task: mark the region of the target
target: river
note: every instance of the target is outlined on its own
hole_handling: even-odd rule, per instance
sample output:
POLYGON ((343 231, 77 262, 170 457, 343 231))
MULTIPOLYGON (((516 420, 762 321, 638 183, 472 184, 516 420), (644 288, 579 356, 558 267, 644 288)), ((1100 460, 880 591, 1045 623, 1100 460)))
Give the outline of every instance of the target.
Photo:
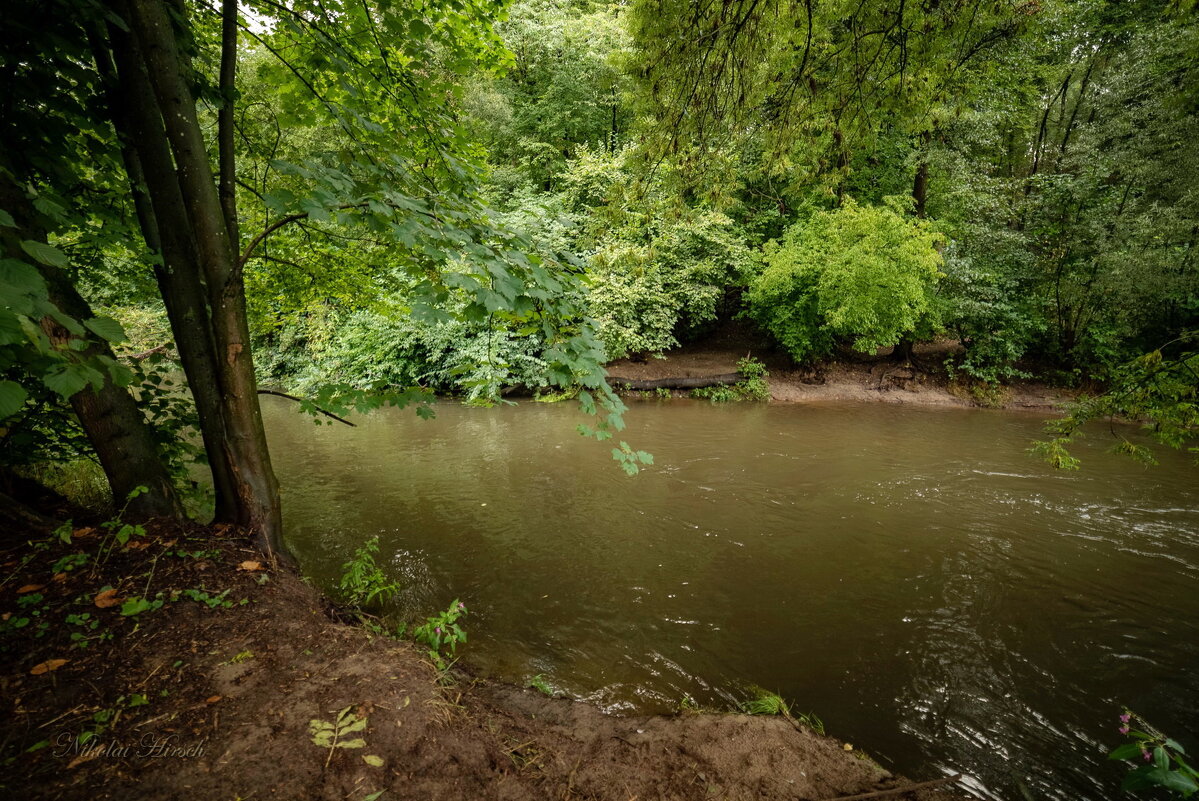
POLYGON ((1083 470, 1058 473, 1026 455, 1042 419, 1032 414, 885 405, 717 405, 693 401, 634 402, 623 438, 655 455, 655 465, 632 479, 618 469, 605 446, 575 434, 580 417, 571 403, 476 409, 440 402, 433 422, 393 409, 358 418, 359 427, 316 426, 284 400, 263 398, 272 454, 282 483, 287 537, 308 574, 329 585, 355 547, 376 535, 390 572, 403 583, 402 608, 431 615, 459 596, 469 607, 464 660, 483 674, 518 683, 539 674, 563 692, 623 714, 673 710, 685 696, 704 706, 729 709, 754 685, 778 692, 798 711, 818 714, 829 732, 915 780, 961 771, 980 798, 1109 801, 1125 769, 1104 757, 1119 741, 1117 716, 1126 704, 1189 746, 1199 730, 1199 471, 1185 454, 1163 453, 1161 466, 1149 469, 1105 452, 1113 440, 1103 427, 1078 444, 1083 470))

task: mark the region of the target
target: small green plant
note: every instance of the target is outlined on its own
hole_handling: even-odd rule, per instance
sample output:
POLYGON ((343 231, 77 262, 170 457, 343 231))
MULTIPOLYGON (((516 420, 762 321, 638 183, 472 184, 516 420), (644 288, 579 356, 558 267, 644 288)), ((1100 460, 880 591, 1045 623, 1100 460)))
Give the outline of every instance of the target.
POLYGON ((195 589, 189 588, 174 592, 171 600, 177 600, 181 597, 185 599, 205 604, 211 609, 220 608, 233 608, 234 602, 226 598, 230 591, 228 588, 221 592, 214 595, 202 589, 195 589))
MULTIPOLYGON (((144 537, 146 533, 145 529, 141 525, 124 523, 122 519, 131 501, 149 491, 145 486, 137 486, 127 496, 125 504, 113 518, 99 525, 107 532, 99 547, 99 553, 106 557, 111 551, 114 539, 117 545, 125 546, 134 537, 144 537)), ((70 544, 71 530, 69 525, 65 525, 55 532, 64 543, 70 544)), ((97 558, 102 563, 104 558, 97 558)))
POLYGON ((1141 763, 1127 774, 1122 783, 1122 789, 1128 791, 1140 791, 1161 787, 1183 798, 1189 798, 1199 791, 1199 773, 1184 760, 1185 750, 1178 742, 1166 736, 1138 715, 1126 709, 1120 717, 1119 731, 1128 738, 1128 742, 1114 749, 1109 755, 1109 759, 1141 763))
POLYGON ((88 553, 74 553, 63 557, 56 561, 51 568, 51 572, 55 574, 72 571, 86 564, 89 558, 88 553))
POLYGON ((766 379, 769 375, 764 364, 760 361, 748 355, 738 361, 738 369, 744 378, 738 385, 743 398, 747 400, 760 401, 766 401, 770 399, 769 387, 766 379))
POLYGON ((400 585, 387 577, 374 558, 379 550, 378 537, 374 537, 357 549, 353 557, 342 566, 343 573, 338 586, 347 602, 358 607, 367 607, 377 602, 384 603, 400 591, 400 585))
POLYGON ((673 397, 672 390, 664 387, 657 387, 654 392, 657 398, 662 399, 670 399, 673 397))
POLYGON ((724 385, 705 387, 693 389, 690 394, 692 398, 708 400, 713 404, 722 403, 731 403, 741 400, 741 396, 734 386, 724 385))
POLYGON ((817 733, 823 735, 825 734, 825 729, 823 721, 813 713, 809 713, 805 714, 801 713, 794 716, 796 720, 810 728, 817 733))
POLYGON ((694 398, 708 400, 713 403, 727 403, 743 401, 767 401, 770 397, 769 388, 766 380, 768 373, 763 363, 753 357, 747 356, 738 361, 738 370, 743 380, 731 385, 720 385, 693 389, 690 394, 694 398))
POLYGON ((447 667, 441 652, 447 651, 452 655, 456 654, 457 644, 466 642, 466 633, 457 622, 468 613, 465 605, 456 598, 447 610, 438 615, 427 618, 427 622, 412 629, 413 640, 429 647, 429 655, 438 668, 443 670, 447 667))
POLYGON ((91 641, 104 641, 112 639, 113 633, 105 629, 100 629, 101 621, 88 612, 76 614, 69 614, 65 619, 66 624, 80 627, 84 631, 71 631, 70 636, 72 647, 82 649, 88 647, 91 641))
POLYGON ((332 721, 316 719, 310 720, 309 729, 310 738, 315 745, 329 749, 325 765, 327 769, 336 748, 349 749, 365 748, 366 742, 362 737, 346 739, 347 735, 365 731, 368 721, 367 716, 355 713, 353 704, 339 711, 332 721))
POLYGON ((528 680, 526 686, 536 690, 547 696, 552 697, 557 693, 544 674, 539 673, 532 677, 528 680))
POLYGON ((129 617, 136 616, 142 613, 155 611, 163 606, 165 602, 162 597, 162 593, 158 593, 155 599, 151 600, 138 596, 130 597, 121 604, 120 615, 129 617))
POLYGON ((783 698, 779 695, 759 687, 752 688, 754 696, 742 703, 741 707, 744 712, 753 715, 779 715, 790 717, 791 713, 789 707, 783 698))

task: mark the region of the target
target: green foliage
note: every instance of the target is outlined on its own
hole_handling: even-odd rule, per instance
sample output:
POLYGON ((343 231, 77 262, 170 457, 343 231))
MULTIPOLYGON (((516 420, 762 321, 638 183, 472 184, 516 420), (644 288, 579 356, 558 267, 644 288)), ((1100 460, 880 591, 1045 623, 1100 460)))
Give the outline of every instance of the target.
POLYGON ((400 585, 388 577, 377 563, 375 558, 379 551, 378 537, 373 537, 356 550, 353 557, 342 565, 343 573, 337 586, 347 602, 357 607, 366 608, 379 605, 391 599, 400 589, 400 585))
POLYGON ((613 154, 584 150, 563 176, 563 194, 569 207, 590 214, 590 225, 578 242, 587 252, 589 286, 588 305, 609 358, 618 358, 634 353, 660 353, 698 335, 721 316, 734 310, 737 291, 746 284, 755 264, 744 233, 732 218, 716 210, 686 208, 670 198, 662 181, 638 187, 633 186, 633 151, 626 150, 613 154))
POLYGON ((463 104, 471 127, 489 152, 493 182, 513 184, 513 180, 551 188, 578 146, 609 147, 627 134, 630 123, 626 100, 628 78, 618 64, 628 45, 628 35, 614 8, 581 5, 572 7, 528 0, 511 4, 507 17, 496 29, 514 58, 510 69, 501 76, 470 81, 463 104))
POLYGON ((790 716, 790 709, 784 699, 779 695, 759 687, 752 688, 754 696, 742 703, 742 711, 752 715, 765 715, 770 716, 775 715, 790 716))
POLYGON ((553 697, 557 694, 553 686, 545 675, 539 673, 529 678, 526 683, 526 686, 535 690, 549 697, 553 697))
POLYGON ((769 387, 765 379, 767 375, 764 365, 756 360, 747 357, 739 362, 739 371, 747 378, 734 384, 695 388, 690 391, 690 396, 697 399, 706 399, 713 403, 726 403, 744 401, 753 401, 764 402, 770 399, 769 387))
POLYGON ((1141 791, 1162 788, 1176 796, 1189 798, 1199 791, 1199 771, 1191 767, 1185 759, 1186 753, 1181 744, 1163 734, 1138 715, 1127 709, 1120 717, 1120 731, 1129 741, 1110 752, 1109 759, 1127 761, 1136 765, 1122 781, 1122 789, 1128 791, 1141 791))
MULTIPOLYGON (((1112 381, 1107 391, 1096 396, 1084 397, 1069 405, 1066 415, 1045 425, 1051 439, 1033 443, 1032 452, 1058 468, 1077 469, 1079 461, 1069 455, 1067 448, 1087 423, 1095 420, 1140 421, 1148 436, 1167 447, 1186 450, 1199 456, 1199 352, 1190 350, 1196 339, 1196 334, 1188 333, 1177 340, 1129 362, 1114 372, 1112 381)), ((1113 449, 1148 465, 1156 462, 1150 449, 1121 437, 1113 449)))
POLYGON ((933 295, 943 261, 936 247, 941 238, 929 223, 904 215, 901 206, 862 206, 849 199, 837 210, 816 212, 806 221, 788 229, 781 242, 770 242, 764 250, 765 268, 751 286, 748 296, 751 315, 800 362, 829 353, 835 338, 849 338, 856 349, 868 352, 897 343, 902 338, 932 331, 935 327, 933 295))
POLYGON ((447 666, 443 656, 444 651, 454 656, 458 644, 466 642, 467 635, 458 622, 467 612, 465 604, 455 599, 444 612, 427 618, 425 623, 412 629, 411 635, 415 641, 428 646, 430 659, 442 670, 447 666))
POLYGON ((352 704, 340 710, 332 720, 311 719, 309 723, 309 736, 312 743, 320 748, 328 748, 327 767, 336 749, 357 749, 366 747, 366 740, 361 737, 350 737, 350 735, 364 732, 368 724, 368 716, 358 713, 352 704))
POLYGON ((690 394, 693 398, 706 399, 714 403, 722 403, 742 401, 746 400, 763 402, 770 400, 770 392, 766 379, 769 375, 763 363, 756 359, 746 356, 738 361, 738 371, 744 376, 742 380, 732 385, 720 385, 693 389, 690 394))

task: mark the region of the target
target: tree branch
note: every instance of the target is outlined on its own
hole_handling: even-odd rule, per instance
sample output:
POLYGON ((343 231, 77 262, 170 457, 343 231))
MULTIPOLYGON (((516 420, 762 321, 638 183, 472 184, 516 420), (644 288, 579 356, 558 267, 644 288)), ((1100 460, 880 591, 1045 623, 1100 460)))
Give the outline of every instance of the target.
POLYGON ((355 423, 351 422, 304 399, 296 396, 278 391, 262 389, 256 391, 261 395, 270 395, 285 398, 302 404, 307 403, 316 411, 351 427, 356 427, 355 423))

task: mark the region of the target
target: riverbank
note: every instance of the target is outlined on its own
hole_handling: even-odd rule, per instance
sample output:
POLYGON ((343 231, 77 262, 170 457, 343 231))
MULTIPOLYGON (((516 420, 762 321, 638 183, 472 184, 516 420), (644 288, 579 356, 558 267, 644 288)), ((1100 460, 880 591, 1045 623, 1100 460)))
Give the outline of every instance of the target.
POLYGON ((769 371, 768 384, 771 402, 784 403, 864 401, 939 407, 979 407, 1052 412, 1078 395, 1074 391, 1033 381, 1017 382, 997 390, 965 382, 954 382, 943 365, 946 358, 960 348, 954 341, 920 343, 913 348, 912 360, 905 365, 885 353, 871 356, 845 351, 812 367, 798 367, 785 354, 765 348, 761 340, 733 326, 707 338, 666 353, 662 358, 620 359, 607 365, 609 381, 658 381, 676 378, 704 378, 736 373, 738 360, 748 355, 763 361, 769 371))
MULTIPOLYGON (((119 529, 77 525, 70 533, 26 528, 8 539, 2 552, 0 684, 4 687, 3 794, 24 798, 135 799, 303 798, 308 799, 831 799, 906 786, 859 752, 784 718, 689 712, 671 716, 610 717, 589 705, 435 669, 415 646, 343 624, 334 605, 292 573, 265 563, 244 538, 227 529, 152 527, 120 544, 119 529), (342 728, 333 741, 314 742, 314 723, 342 728)), ((883 797, 932 800, 961 797, 944 790, 925 789, 883 797)))

